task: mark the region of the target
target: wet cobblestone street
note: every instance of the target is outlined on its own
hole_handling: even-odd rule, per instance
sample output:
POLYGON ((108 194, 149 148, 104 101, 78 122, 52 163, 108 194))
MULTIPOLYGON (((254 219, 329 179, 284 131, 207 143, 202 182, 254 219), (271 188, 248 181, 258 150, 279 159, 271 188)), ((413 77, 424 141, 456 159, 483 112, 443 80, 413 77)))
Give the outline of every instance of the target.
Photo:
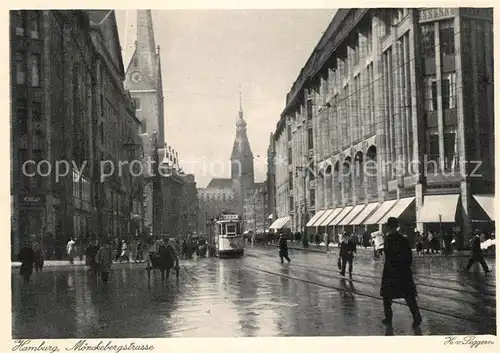
MULTIPOLYGON (((347 336, 386 335, 385 326, 380 322, 383 316, 382 303, 379 293, 383 259, 374 260, 370 251, 360 251, 354 262, 354 274, 352 280, 341 278, 336 267, 337 256, 290 250, 292 263, 280 264, 276 247, 248 247, 243 259, 202 258, 181 262, 181 275, 178 283, 172 275, 167 284, 162 284, 159 273, 151 273, 149 280, 143 264, 114 264, 109 283, 105 285, 91 276, 84 266, 51 267, 33 275, 30 283, 23 283, 16 268, 12 270, 13 338, 198 337, 282 336, 347 336)), ((493 272, 487 276, 474 267, 470 274, 458 273, 468 258, 414 257, 415 277, 419 294, 418 300, 424 320, 419 333, 412 330, 409 309, 403 305, 394 305, 394 335, 496 334, 495 269, 494 260, 487 261, 493 272)))

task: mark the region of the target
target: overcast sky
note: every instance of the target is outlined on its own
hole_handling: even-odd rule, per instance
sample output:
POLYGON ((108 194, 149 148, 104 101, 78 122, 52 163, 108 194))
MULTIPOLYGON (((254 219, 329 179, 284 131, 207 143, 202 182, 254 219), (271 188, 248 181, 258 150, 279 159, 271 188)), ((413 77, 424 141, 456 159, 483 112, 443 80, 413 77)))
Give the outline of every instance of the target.
MULTIPOLYGON (((199 187, 205 187, 212 177, 230 177, 229 160, 235 135, 235 125, 239 107, 239 86, 241 85, 243 108, 248 128, 248 136, 255 159, 255 178, 257 182, 264 181, 266 176, 266 156, 270 133, 274 130, 284 106, 286 94, 335 13, 335 9, 317 10, 171 10, 152 11, 156 44, 161 46, 162 71, 165 102, 165 134, 167 142, 178 152, 186 172, 194 173, 199 187)), ((116 11, 125 67, 132 53, 135 39, 136 11, 116 11)))

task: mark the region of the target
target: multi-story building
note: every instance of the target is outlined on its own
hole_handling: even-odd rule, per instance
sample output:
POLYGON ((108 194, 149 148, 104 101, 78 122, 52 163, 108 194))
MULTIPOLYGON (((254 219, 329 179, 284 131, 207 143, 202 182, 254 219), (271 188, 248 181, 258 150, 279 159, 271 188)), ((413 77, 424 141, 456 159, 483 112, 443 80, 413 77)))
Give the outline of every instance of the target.
POLYGON ((276 175, 277 212, 279 217, 291 216, 293 230, 310 229, 335 235, 342 231, 361 232, 379 228, 391 216, 400 217, 409 233, 416 227, 421 231, 455 231, 466 236, 478 221, 493 221, 494 168, 493 103, 493 49, 492 9, 482 8, 383 8, 377 9, 342 9, 337 12, 287 95, 286 105, 274 134, 277 154, 276 175))
POLYGON ((74 238, 81 247, 91 238, 124 233, 129 220, 120 209, 120 195, 127 194, 127 188, 120 179, 111 187, 102 186, 100 179, 100 161, 110 159, 117 161, 124 156, 123 138, 129 122, 133 125, 134 119, 127 110, 131 104, 123 89, 123 68, 114 12, 110 10, 94 11, 11 11, 11 35, 12 159, 12 253, 17 252, 23 239, 30 238, 43 244, 49 257, 63 257, 68 238, 74 238), (114 218, 107 228, 104 224, 103 213, 109 206, 114 218), (104 192, 100 189, 107 190, 115 202, 104 203, 104 192), (39 171, 35 173, 35 164, 39 165, 39 171))
POLYGON ((267 189, 266 196, 267 219, 266 228, 268 228, 272 223, 276 216, 276 200, 275 193, 276 189, 275 174, 275 163, 274 163, 276 155, 275 148, 274 137, 272 133, 270 135, 269 144, 267 152, 267 162, 266 185, 267 189))
POLYGON ((269 226, 267 220, 269 215, 267 214, 268 210, 266 203, 267 201, 267 182, 255 183, 254 189, 248 192, 245 199, 244 212, 244 229, 249 232, 264 233, 269 226))

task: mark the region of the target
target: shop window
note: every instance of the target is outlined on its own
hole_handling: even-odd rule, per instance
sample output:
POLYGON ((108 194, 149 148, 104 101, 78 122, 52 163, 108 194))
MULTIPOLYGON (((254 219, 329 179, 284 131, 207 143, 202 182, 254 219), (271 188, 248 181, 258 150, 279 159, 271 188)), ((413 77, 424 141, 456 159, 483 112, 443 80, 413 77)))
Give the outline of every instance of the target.
POLYGON ((315 189, 310 189, 309 192, 309 201, 310 205, 308 206, 313 207, 315 206, 315 189))

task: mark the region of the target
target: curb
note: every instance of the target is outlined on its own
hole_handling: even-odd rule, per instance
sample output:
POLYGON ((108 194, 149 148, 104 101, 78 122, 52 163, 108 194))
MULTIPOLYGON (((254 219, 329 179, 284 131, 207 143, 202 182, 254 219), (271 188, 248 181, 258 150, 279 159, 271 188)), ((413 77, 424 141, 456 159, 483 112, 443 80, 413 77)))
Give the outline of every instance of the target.
MULTIPOLYGON (((60 262, 62 263, 50 263, 51 259, 48 263, 47 260, 44 264, 44 268, 55 267, 83 267, 87 266, 84 261, 82 262, 74 262, 74 264, 69 264, 69 262, 63 261, 60 262)), ((146 264, 146 262, 134 262, 130 261, 132 262, 114 262, 113 265, 117 265, 119 266, 128 264, 129 265, 139 265, 146 264)), ((22 264, 19 262, 11 262, 11 268, 19 268, 22 264)))

